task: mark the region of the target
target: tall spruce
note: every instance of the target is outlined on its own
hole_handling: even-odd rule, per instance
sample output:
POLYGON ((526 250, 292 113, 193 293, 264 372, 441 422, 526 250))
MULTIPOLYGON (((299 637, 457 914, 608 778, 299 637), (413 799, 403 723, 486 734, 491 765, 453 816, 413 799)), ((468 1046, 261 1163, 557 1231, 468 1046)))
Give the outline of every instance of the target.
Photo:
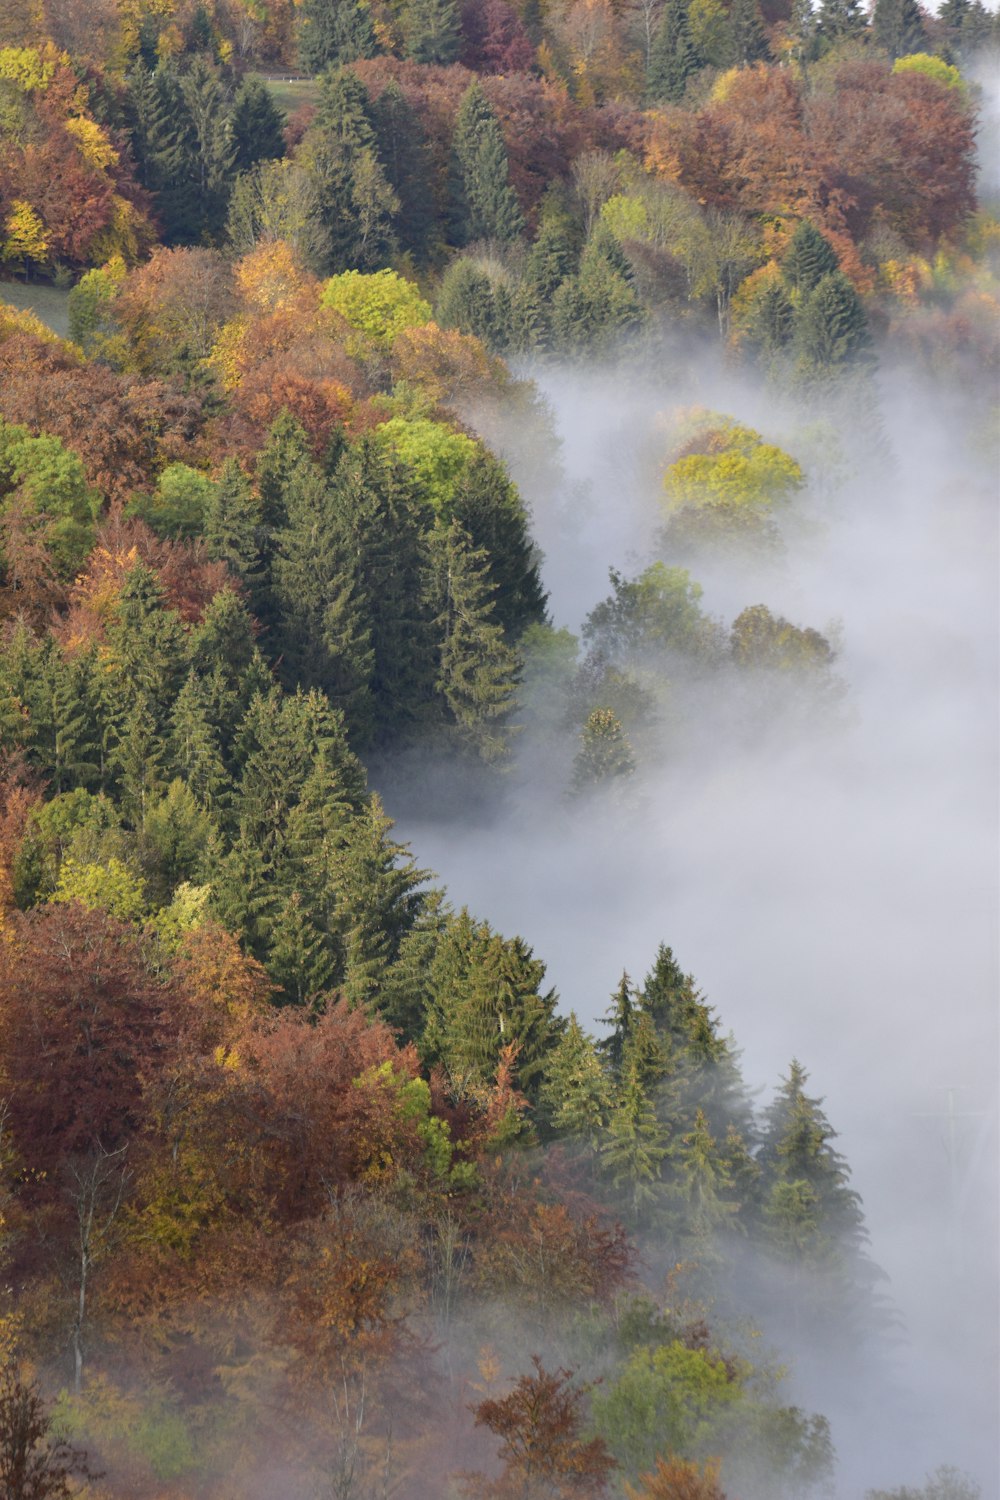
POLYGON ((298 8, 297 39, 300 64, 308 73, 319 74, 328 69, 363 58, 373 57, 378 50, 373 19, 367 0, 303 0, 298 8))
POLYGON ((729 25, 732 53, 739 65, 748 66, 768 58, 770 51, 758 0, 732 0, 729 12, 729 25))
POLYGON ((463 95, 457 115, 452 146, 452 240, 458 246, 482 239, 508 243, 518 239, 524 228, 523 217, 515 194, 509 183, 508 158, 500 125, 478 81, 474 81, 463 95))
POLYGON ((451 502, 451 515, 468 534, 473 547, 484 551, 488 559, 488 577, 495 590, 494 615, 509 637, 517 637, 529 624, 545 622, 547 597, 542 587, 538 555, 531 538, 527 510, 520 495, 501 462, 485 449, 479 448, 461 476, 451 502))
POLYGON ((321 218, 330 241, 330 270, 375 269, 384 265, 396 246, 393 223, 400 204, 389 184, 379 160, 372 111, 366 89, 354 72, 345 68, 324 78, 316 117, 300 149, 299 158, 316 191, 321 218))
POLYGON ((840 269, 836 254, 826 237, 809 220, 803 219, 798 225, 782 260, 782 275, 792 290, 802 296, 811 292, 823 277, 840 269))
POLYGON ((677 102, 683 97, 688 81, 702 64, 691 35, 688 0, 666 0, 654 36, 650 51, 647 78, 647 96, 654 101, 677 102))
POLYGON ((457 60, 461 37, 458 6, 455 0, 404 0, 401 18, 405 55, 415 63, 450 65, 457 60))
POLYGON ((371 106, 379 158, 389 185, 398 198, 400 206, 396 227, 400 248, 422 261, 428 257, 439 234, 435 204, 433 161, 426 135, 420 117, 404 96, 397 82, 392 79, 371 106))
POLYGON ((873 357, 872 344, 863 303, 849 278, 839 270, 823 277, 799 307, 796 320, 795 345, 801 370, 806 377, 833 376, 869 366, 873 357))
POLYGON ((872 34, 875 44, 883 49, 893 61, 902 56, 926 50, 928 41, 923 18, 917 0, 875 0, 872 16, 872 34))
POLYGON ((270 90, 262 79, 249 74, 241 83, 235 94, 230 122, 233 150, 233 170, 238 173, 248 170, 258 162, 283 157, 285 153, 282 114, 275 104, 270 90))

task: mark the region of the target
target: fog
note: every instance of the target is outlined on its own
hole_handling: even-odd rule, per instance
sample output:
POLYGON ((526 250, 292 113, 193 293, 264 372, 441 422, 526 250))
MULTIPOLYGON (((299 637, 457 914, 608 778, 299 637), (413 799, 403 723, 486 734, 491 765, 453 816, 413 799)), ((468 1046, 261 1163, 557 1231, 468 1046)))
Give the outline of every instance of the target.
POLYGON ((997 913, 998 909, 996 480, 977 419, 967 422, 966 404, 892 369, 881 374, 880 399, 887 449, 878 463, 855 437, 850 412, 834 416, 845 455, 844 482, 834 486, 810 458, 802 416, 709 358, 678 347, 672 358, 605 370, 533 369, 561 444, 564 482, 544 482, 520 430, 493 432, 532 508, 554 623, 574 630, 608 590, 608 566, 634 573, 657 553, 657 478, 648 458, 658 412, 698 402, 749 423, 802 458, 812 482, 785 526, 786 557, 778 562, 684 561, 705 588, 703 606, 728 624, 743 606, 760 602, 798 624, 835 629, 848 698, 837 720, 796 717, 765 736, 742 734, 732 712, 706 698, 702 727, 641 765, 635 807, 567 805, 526 739, 500 805, 463 801, 458 817, 426 813, 401 783, 384 787, 400 833, 446 884, 450 898, 532 943, 567 1009, 596 1024, 624 967, 639 980, 665 940, 737 1037, 748 1084, 771 1089, 793 1056, 806 1063, 863 1197, 875 1260, 885 1271, 906 1327, 893 1374, 846 1399, 833 1370, 818 1381, 812 1361, 792 1355, 791 1395, 830 1416, 838 1452, 838 1494, 860 1496, 866 1486, 918 1483, 929 1468, 948 1461, 976 1475, 986 1498, 997 1495, 997 913))

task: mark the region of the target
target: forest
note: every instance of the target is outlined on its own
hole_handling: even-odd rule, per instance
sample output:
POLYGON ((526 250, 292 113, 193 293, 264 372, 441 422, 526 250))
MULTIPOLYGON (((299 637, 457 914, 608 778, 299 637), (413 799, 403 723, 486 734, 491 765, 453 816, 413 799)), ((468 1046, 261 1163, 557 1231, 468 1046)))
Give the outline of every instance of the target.
MULTIPOLYGON (((819 917, 823 876, 864 801, 888 848, 880 894, 859 864, 843 881, 875 909, 940 853, 906 854, 911 822, 962 839, 962 786, 938 802, 910 789, 921 734, 946 767, 931 709, 947 683, 956 721, 994 702, 984 578, 994 554, 1000 318, 1000 178, 986 156, 1000 21, 980 0, 874 0, 590 0, 4 0, 0 20, 0 1494, 11 1500, 961 1500, 990 1500, 990 1370, 976 1355, 928 1424, 904 1392, 908 1313, 837 1131, 845 1071, 786 999, 781 967, 819 917), (783 885, 767 863, 826 774, 853 793, 783 885), (906 731, 877 799, 866 753, 877 699, 906 731), (892 603, 891 632, 858 579, 865 548, 892 603), (757 811, 735 865, 720 830, 757 811)), ((919 1030, 920 982, 886 1022, 843 1001, 845 1049, 908 1058, 904 1006, 919 1030)), ((963 929, 912 898, 896 931, 873 938, 928 970, 934 918, 957 951, 963 929)), ((952 1223, 989 1250, 990 1191, 962 1188, 963 1133, 949 1144, 952 1223)), ((869 995, 838 892, 823 917, 845 929, 835 979, 815 960, 815 989, 869 995)), ((991 1032, 956 1000, 955 1048, 988 1057, 991 1032)), ((940 869, 959 902, 979 869, 971 845, 940 869)), ((963 748, 954 779, 991 800, 991 772, 963 748)), ((976 1262, 955 1251, 947 1295, 972 1301, 976 1262)), ((891 1128, 928 1141, 908 1093, 891 1128)), ((989 987, 954 955, 955 990, 989 987)))

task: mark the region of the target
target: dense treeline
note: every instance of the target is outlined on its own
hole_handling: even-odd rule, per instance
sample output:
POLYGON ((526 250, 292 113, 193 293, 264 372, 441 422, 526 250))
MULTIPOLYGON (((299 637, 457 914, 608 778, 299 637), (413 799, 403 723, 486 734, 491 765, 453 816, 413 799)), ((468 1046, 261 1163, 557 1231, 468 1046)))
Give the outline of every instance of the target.
POLYGON ((835 637, 750 601, 727 621, 708 613, 693 572, 704 557, 777 559, 819 473, 848 460, 817 413, 844 412, 852 461, 881 473, 875 361, 905 351, 974 379, 996 359, 998 229, 973 196, 976 99, 966 64, 997 39, 981 0, 951 0, 933 17, 908 0, 789 6, 778 0, 463 0, 8 0, 0 17, 0 265, 67 288, 69 339, 0 303, 0 1476, 30 1475, 36 1494, 153 1497, 626 1496, 631 1500, 715 1500, 822 1493, 835 1460, 828 1422, 793 1405, 745 1328, 756 1319, 773 1339, 864 1361, 885 1318, 851 1174, 798 1060, 761 1109, 711 1006, 665 945, 640 984, 623 974, 598 1037, 562 1009, 532 948, 450 901, 400 841, 364 766, 413 755, 488 802, 522 752, 539 758, 566 819, 642 809, 643 767, 714 734, 772 741, 845 712, 835 637), (552 621, 515 461, 555 491, 563 483, 545 405, 502 358, 659 356, 679 334, 703 336, 805 404, 809 420, 764 432, 700 406, 665 413, 640 460, 661 499, 654 560, 611 578, 575 638, 552 621), (506 424, 520 439, 509 468, 483 438, 506 424))

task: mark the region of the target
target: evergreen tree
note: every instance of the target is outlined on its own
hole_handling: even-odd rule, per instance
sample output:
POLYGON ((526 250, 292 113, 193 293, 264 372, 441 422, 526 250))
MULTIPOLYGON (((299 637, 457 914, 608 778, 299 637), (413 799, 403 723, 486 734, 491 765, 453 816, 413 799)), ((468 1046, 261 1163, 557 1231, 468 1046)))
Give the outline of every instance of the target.
POLYGON ((542 991, 545 969, 521 938, 504 939, 485 922, 476 922, 465 909, 449 921, 437 947, 430 973, 430 993, 422 1049, 429 1060, 442 1062, 458 1095, 481 1093, 495 1078, 504 1048, 515 1045, 518 1087, 534 1101, 545 1078, 549 1059, 565 1025, 555 1014, 556 998, 554 990, 542 991))
POLYGON ((458 7, 455 0, 404 0, 402 19, 405 55, 416 63, 448 65, 456 61, 460 43, 460 33, 458 7))
POLYGON ((872 34, 875 44, 883 49, 893 61, 898 57, 925 50, 927 46, 927 37, 922 15, 917 0, 875 0, 872 16, 872 34))
POLYGON ((738 64, 745 66, 767 59, 769 55, 769 47, 759 7, 758 0, 732 0, 729 12, 729 28, 733 54, 738 64))
POLYGON ((633 752, 622 725, 616 714, 610 708, 597 708, 590 713, 580 737, 580 746, 574 759, 571 785, 573 794, 577 796, 620 783, 634 773, 636 764, 633 752))
POLYGON ((210 496, 205 519, 204 537, 209 558, 225 563, 232 574, 244 584, 252 600, 261 585, 261 534, 263 523, 262 505, 236 461, 228 458, 210 496))
POLYGON ((681 1209, 681 1240, 702 1263, 716 1259, 718 1254, 718 1237, 733 1227, 738 1205, 734 1195, 734 1183, 725 1157, 719 1149, 704 1112, 698 1108, 692 1127, 680 1137, 673 1159, 673 1196, 681 1209))
POLYGON ((452 231, 454 243, 461 245, 478 240, 493 240, 509 244, 523 232, 523 220, 516 196, 509 184, 508 158, 500 126, 478 81, 474 81, 463 95, 456 120, 452 149, 452 231))
POLYGON ((178 614, 164 606, 164 592, 158 576, 143 563, 133 567, 122 582, 114 617, 107 627, 109 654, 106 677, 111 695, 117 694, 123 705, 130 705, 140 693, 145 699, 147 712, 153 715, 155 726, 161 729, 186 672, 186 632, 178 614))
POLYGON ((863 304, 851 281, 840 270, 823 277, 800 306, 796 319, 795 342, 801 370, 808 378, 834 375, 871 364, 872 346, 863 304))
POLYGON ((168 765, 171 772, 182 779, 200 804, 210 810, 218 805, 228 785, 229 780, 220 747, 218 732, 209 713, 204 685, 193 669, 189 674, 174 703, 170 720, 170 737, 168 743, 168 765))
POLYGON ((319 74, 332 67, 375 56, 378 49, 373 21, 368 0, 303 0, 299 7, 297 40, 301 66, 309 73, 319 74))
POLYGON ((549 193, 544 203, 539 230, 528 254, 523 275, 515 297, 514 320, 520 331, 522 344, 548 349, 552 346, 552 301, 560 285, 578 271, 583 233, 559 194, 549 193))
MULTIPOLYGON (((92 787, 100 778, 100 743, 96 725, 97 702, 92 685, 97 654, 92 650, 66 658, 56 650, 49 658, 43 678, 50 712, 40 718, 37 728, 47 727, 49 748, 46 754, 50 793, 56 794, 77 787, 92 787)), ((36 731, 35 744, 36 755, 40 753, 44 742, 36 731)))
POLYGON ((520 495, 500 461, 484 448, 480 448, 466 468, 456 488, 451 505, 451 515, 469 536, 472 546, 485 552, 488 559, 488 578, 495 590, 494 615, 509 637, 516 637, 531 623, 544 623, 546 616, 546 597, 541 584, 538 556, 530 535, 528 514, 520 495))
POLYGON ((647 96, 654 101, 664 100, 676 103, 683 97, 688 80, 702 64, 691 36, 688 5, 688 0, 666 0, 659 20, 650 51, 647 78, 647 96))
POLYGON ((825 48, 829 48, 845 40, 859 39, 866 34, 868 22, 860 0, 820 0, 817 24, 818 35, 825 48))
POLYGON ((658 1117, 653 1101, 644 1089, 634 1069, 626 1069, 616 1091, 599 1151, 601 1164, 614 1189, 621 1194, 623 1204, 635 1224, 641 1222, 662 1198, 661 1175, 669 1150, 668 1132, 658 1117))
POLYGON ((442 277, 435 311, 438 324, 444 328, 454 328, 478 338, 493 352, 503 353, 510 347, 512 332, 510 299, 504 296, 505 290, 497 283, 471 258, 458 256, 451 261, 442 277))
POLYGON ((634 989, 627 973, 623 972, 622 977, 611 998, 611 1007, 603 1019, 603 1024, 610 1029, 610 1035, 599 1040, 596 1045, 596 1049, 612 1078, 617 1080, 621 1077, 627 1045, 637 1020, 639 1012, 634 989))
POLYGON ((552 1052, 546 1067, 546 1080, 540 1095, 540 1102, 553 1132, 583 1141, 596 1148, 607 1120, 611 1102, 611 1088, 593 1040, 584 1031, 575 1014, 571 1012, 562 1036, 552 1052))
POLYGON ((437 237, 433 184, 433 161, 423 124, 395 80, 391 80, 372 106, 378 154, 387 182, 401 204, 395 226, 400 248, 411 253, 419 262, 428 259, 437 237))
POLYGON ((794 332, 795 308, 787 291, 781 281, 775 279, 766 284, 752 306, 744 328, 745 342, 763 356, 775 356, 790 345, 794 332))
POLYGON ((275 104, 270 91, 262 79, 249 75, 240 83, 234 99, 230 123, 233 146, 233 170, 237 173, 249 170, 258 162, 280 158, 285 155, 282 114, 275 104))
POLYGON ((118 784, 123 811, 133 826, 139 833, 144 829, 147 813, 152 803, 165 786, 164 763, 164 743, 157 730, 150 704, 140 691, 136 696, 118 728, 109 757, 109 767, 118 784))
POLYGON ((274 643, 280 655, 282 675, 289 684, 322 688, 346 715, 354 733, 366 738, 371 730, 370 681, 374 663, 371 640, 371 626, 364 599, 357 585, 355 562, 335 524, 327 480, 312 463, 294 471, 284 492, 288 521, 276 536, 276 553, 272 569, 273 597, 278 611, 274 643))
POLYGON ((292 891, 275 910, 268 923, 268 941, 266 963, 269 973, 279 987, 281 997, 287 1004, 302 1005, 318 1001, 319 997, 332 983, 336 970, 336 961, 328 938, 317 926, 299 891, 292 891))
POLYGON ((839 266, 836 254, 828 240, 810 221, 803 219, 799 223, 782 260, 782 275, 794 292, 803 297, 814 289, 822 278, 838 270, 839 266))
POLYGON ((437 689, 445 703, 452 736, 488 764, 503 759, 509 750, 505 725, 515 707, 521 661, 504 641, 502 627, 496 622, 485 554, 473 548, 466 533, 456 521, 433 535, 432 596, 436 604, 435 619, 439 647, 437 689))
POLYGON ((331 873, 337 900, 337 931, 343 954, 342 992, 351 1004, 371 1012, 381 1012, 384 996, 399 1007, 399 974, 394 972, 399 962, 403 940, 416 921, 423 903, 420 889, 428 874, 416 867, 407 849, 388 838, 393 825, 385 815, 380 799, 373 794, 363 812, 349 823, 344 840, 332 860, 331 873))
POLYGON ((299 158, 316 190, 322 222, 330 240, 330 270, 337 271, 348 268, 375 269, 384 265, 396 248, 392 223, 400 205, 379 163, 372 113, 366 89, 354 72, 345 68, 324 78, 315 121, 300 149, 299 158))
POLYGON ((563 282, 554 296, 552 306, 552 329, 555 342, 569 351, 588 349, 595 352, 608 349, 625 334, 639 326, 643 315, 642 306, 630 283, 628 263, 616 239, 600 225, 591 236, 581 258, 579 273, 563 282))
POLYGON ((205 59, 197 56, 180 81, 180 96, 188 122, 184 148, 189 154, 185 173, 192 196, 191 208, 198 238, 217 238, 223 230, 232 183, 237 149, 233 138, 228 100, 217 70, 205 59))

